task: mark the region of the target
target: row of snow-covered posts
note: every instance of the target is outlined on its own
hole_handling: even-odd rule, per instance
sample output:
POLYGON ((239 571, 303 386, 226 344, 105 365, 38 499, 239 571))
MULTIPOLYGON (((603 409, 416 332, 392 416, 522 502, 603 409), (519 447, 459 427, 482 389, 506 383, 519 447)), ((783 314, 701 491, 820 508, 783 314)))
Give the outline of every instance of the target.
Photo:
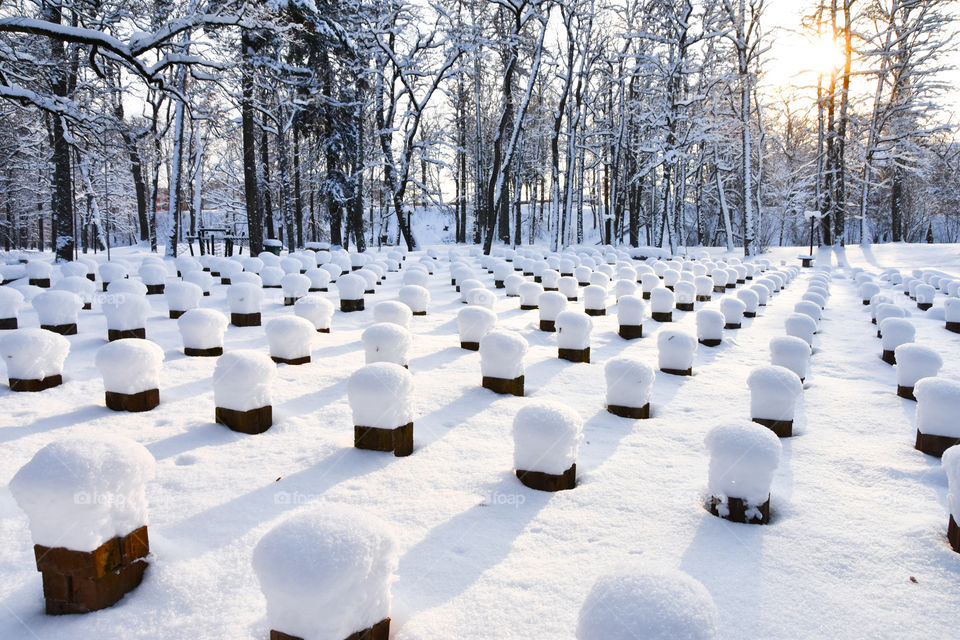
POLYGON ((960 280, 937 270, 916 270, 906 278, 897 269, 887 269, 881 273, 878 282, 875 275, 862 270, 856 270, 854 276, 859 298, 869 309, 872 323, 877 326, 877 336, 882 342, 881 359, 896 368, 897 396, 916 403, 916 434, 914 448, 922 453, 940 458, 949 484, 947 537, 953 549, 960 553, 960 428, 956 419, 960 411, 960 382, 939 376, 944 360, 934 348, 916 343, 916 328, 909 318, 912 312, 897 303, 896 287, 900 287, 904 296, 916 303, 917 312, 937 318, 937 309, 933 309, 938 291, 945 295, 942 308, 947 330, 960 334, 960 280), (884 285, 891 295, 884 292, 884 285))

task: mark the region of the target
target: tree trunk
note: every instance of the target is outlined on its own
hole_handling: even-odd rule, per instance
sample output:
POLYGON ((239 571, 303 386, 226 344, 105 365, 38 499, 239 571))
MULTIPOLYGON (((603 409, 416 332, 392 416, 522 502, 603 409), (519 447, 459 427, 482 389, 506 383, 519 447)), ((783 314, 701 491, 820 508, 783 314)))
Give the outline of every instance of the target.
POLYGON ((261 211, 259 207, 259 189, 257 177, 255 130, 253 101, 254 81, 251 58, 256 54, 257 48, 254 37, 248 28, 242 28, 241 33, 241 78, 242 90, 241 111, 245 202, 251 256, 257 256, 263 249, 263 232, 261 211))

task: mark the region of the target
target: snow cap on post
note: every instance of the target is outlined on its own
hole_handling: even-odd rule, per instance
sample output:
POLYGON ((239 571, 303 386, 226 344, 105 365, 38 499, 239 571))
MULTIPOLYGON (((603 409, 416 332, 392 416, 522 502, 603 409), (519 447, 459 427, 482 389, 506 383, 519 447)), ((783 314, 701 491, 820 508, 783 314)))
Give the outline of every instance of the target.
POLYGON ((95 356, 95 363, 103 378, 105 391, 120 394, 131 395, 159 388, 159 377, 164 355, 162 348, 152 341, 134 338, 127 338, 111 342, 99 348, 95 356))
POLYGON ((277 374, 277 367, 267 354, 253 350, 238 350, 229 352, 218 358, 213 375, 215 406, 237 411, 246 411, 271 405, 271 385, 277 374))
POLYGON ((796 399, 802 392, 802 384, 798 375, 793 371, 784 367, 775 365, 768 365, 754 368, 746 379, 751 391, 751 418, 778 421, 793 421, 796 399))
POLYGON ((426 315, 430 299, 429 291, 425 287, 411 283, 401 287, 398 292, 398 298, 401 302, 409 307, 413 315, 426 315))
POLYGON ((635 358, 621 356, 609 359, 604 367, 606 384, 606 401, 608 408, 615 407, 622 407, 636 409, 642 408, 649 404, 651 391, 655 377, 654 369, 647 364, 635 358))
MULTIPOLYGON (((950 516, 955 525, 960 523, 960 445, 954 445, 946 450, 942 455, 941 464, 947 477, 948 483, 948 487, 947 504, 950 516)), ((960 536, 957 541, 951 540, 955 550, 960 552, 960 536)))
POLYGON ((779 336, 771 339, 769 345, 771 356, 771 364, 787 368, 792 371, 803 381, 807 375, 811 351, 809 344, 802 339, 792 336, 779 336))
POLYGON ((937 377, 930 377, 919 380, 914 387, 914 394, 918 402, 917 406, 916 421, 918 430, 922 433, 953 438, 960 438, 960 421, 957 417, 960 413, 960 383, 950 379, 937 377))
POLYGON ((377 362, 365 366, 353 373, 348 380, 347 387, 348 399, 352 410, 354 425, 384 429, 394 429, 413 421, 412 395, 413 389, 413 376, 406 368, 391 362, 377 362))
POLYGON ((475 306, 469 306, 460 310, 457 315, 457 323, 461 346, 473 350, 479 349, 479 343, 482 337, 496 326, 497 320, 497 315, 485 307, 475 306))
POLYGON ((70 342, 62 335, 40 328, 24 328, 6 334, 0 337, 0 354, 6 367, 8 378, 12 380, 42 380, 46 378, 61 375, 64 362, 69 352, 70 342))
POLYGON ((661 330, 658 335, 658 361, 661 371, 683 375, 690 375, 692 371, 692 365, 697 346, 697 340, 687 333, 679 330, 661 330))
POLYGON ((706 434, 705 443, 711 454, 708 481, 708 489, 710 496, 718 498, 737 498, 743 501, 747 508, 756 508, 765 503, 769 498, 773 475, 779 463, 782 447, 780 439, 770 430, 751 421, 736 421, 716 426, 706 434))
POLYGON ((493 329, 484 335, 480 340, 481 371, 483 376, 505 379, 514 379, 524 375, 524 368, 523 359, 528 349, 528 342, 517 332, 500 329, 493 329))
POLYGON ((372 325, 363 331, 361 339, 365 352, 366 364, 371 364, 377 362, 391 362, 403 366, 407 365, 408 352, 412 342, 412 336, 408 330, 399 325, 391 323, 378 323, 372 325))
POLYGON ((392 323, 408 329, 412 318, 412 312, 409 306, 401 302, 395 301, 383 301, 374 305, 373 310, 373 318, 375 323, 392 323))
POLYGON ((617 314, 619 326, 642 326, 646 306, 642 298, 637 295, 628 295, 620 298, 617 304, 617 314))
POLYGON ((514 448, 514 469, 539 472, 554 475, 561 475, 575 463, 579 445, 582 438, 582 420, 576 411, 564 404, 553 401, 536 401, 528 404, 518 411, 513 422, 514 448))
POLYGON ((557 338, 558 348, 563 349, 584 350, 589 348, 593 322, 591 317, 579 311, 566 310, 559 313, 556 318, 557 338))
POLYGON ((28 516, 33 543, 49 547, 62 547, 77 551, 92 551, 111 539, 124 536, 147 524, 147 502, 143 485, 154 476, 155 460, 145 447, 127 438, 113 435, 109 437, 79 437, 56 440, 43 447, 10 480, 10 490, 19 505, 28 516))
POLYGON ((331 324, 331 319, 334 312, 334 306, 325 298, 316 294, 310 294, 298 299, 294 305, 294 314, 311 322, 316 330, 320 332, 329 332, 331 324))
POLYGON ((271 319, 265 326, 265 331, 271 357, 275 362, 284 362, 290 364, 302 364, 310 361, 312 340, 316 334, 315 326, 307 319, 294 315, 287 315, 271 319))
POLYGON ((638 564, 631 564, 601 576, 595 582, 581 607, 576 634, 577 640, 633 640, 637 638, 648 640, 713 640, 718 634, 718 611, 709 593, 701 583, 680 570, 650 567, 638 564))
POLYGON ((593 312, 597 315, 605 315, 607 291, 605 287, 595 284, 591 284, 584 288, 583 295, 584 306, 588 313, 593 312))
POLYGON ((263 536, 253 551, 252 564, 267 602, 267 618, 271 628, 288 636, 312 639, 343 639, 377 625, 390 616, 390 584, 398 564, 397 544, 389 528, 383 521, 357 510, 337 505, 324 505, 285 519, 263 536))
POLYGON ((937 376, 944 362, 938 352, 928 347, 915 343, 906 343, 896 347, 895 352, 897 380, 898 386, 902 388, 913 388, 920 379, 937 376))
POLYGON ((348 273, 338 278, 336 283, 339 295, 341 301, 346 300, 353 301, 363 299, 364 291, 366 288, 366 280, 361 276, 352 273, 348 273))
POLYGON ((261 312, 262 293, 260 289, 250 284, 244 283, 230 285, 227 291, 227 297, 229 306, 231 313, 240 314, 250 314, 261 312))
POLYGON ((721 312, 714 309, 702 309, 696 312, 696 319, 697 333, 699 342, 708 346, 718 346, 722 340, 725 321, 724 315, 721 312))
POLYGON ((816 322, 808 315, 797 313, 793 313, 785 319, 784 324, 787 335, 802 339, 812 347, 813 345, 813 336, 817 329, 816 322))
POLYGON ((206 309, 194 308, 187 311, 178 318, 178 326, 185 348, 203 350, 215 349, 223 346, 223 339, 229 319, 222 313, 213 309, 206 309))

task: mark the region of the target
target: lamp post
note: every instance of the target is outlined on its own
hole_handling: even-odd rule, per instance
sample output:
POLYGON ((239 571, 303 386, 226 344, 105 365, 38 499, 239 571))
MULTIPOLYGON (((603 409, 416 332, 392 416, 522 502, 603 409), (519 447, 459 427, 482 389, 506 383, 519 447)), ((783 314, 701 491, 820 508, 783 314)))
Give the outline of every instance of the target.
POLYGON ((801 256, 802 266, 805 267, 811 267, 813 259, 813 247, 815 222, 823 218, 823 213, 815 210, 808 210, 803 213, 805 218, 808 218, 810 222, 809 243, 809 253, 808 257, 801 256))

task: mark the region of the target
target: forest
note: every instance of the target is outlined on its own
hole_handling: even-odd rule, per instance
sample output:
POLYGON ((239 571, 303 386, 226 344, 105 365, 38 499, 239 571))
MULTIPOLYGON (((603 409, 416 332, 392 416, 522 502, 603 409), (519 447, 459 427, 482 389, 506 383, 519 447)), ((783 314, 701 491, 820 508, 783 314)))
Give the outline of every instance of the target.
POLYGON ((956 9, 949 0, 808 0, 796 3, 792 23, 770 17, 777 0, 43 0, 0 2, 0 235, 3 249, 50 249, 65 261, 80 253, 139 242, 173 257, 187 250, 205 230, 219 229, 254 255, 278 242, 292 251, 316 241, 362 250, 387 243, 418 247, 413 218, 428 209, 448 221, 452 242, 492 245, 548 244, 553 250, 584 242, 679 249, 690 246, 741 247, 746 256, 780 245, 960 241, 960 148, 955 139, 949 57, 956 45, 956 9), (806 73, 787 77, 775 70, 777 44, 788 39, 808 43, 778 55, 810 58, 806 73))

